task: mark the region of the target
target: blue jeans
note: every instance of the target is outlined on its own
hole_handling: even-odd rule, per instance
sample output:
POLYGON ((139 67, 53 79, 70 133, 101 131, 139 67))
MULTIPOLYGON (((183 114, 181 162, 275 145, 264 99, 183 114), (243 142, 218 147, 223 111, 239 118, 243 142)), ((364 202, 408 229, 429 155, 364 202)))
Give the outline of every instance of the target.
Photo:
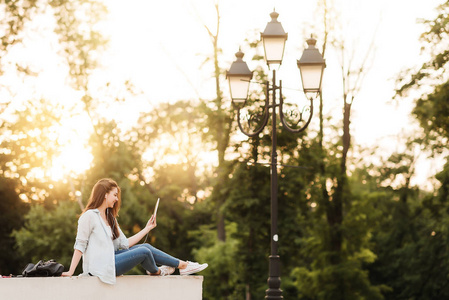
POLYGON ((167 254, 148 244, 139 244, 127 249, 119 250, 115 252, 115 262, 116 276, 122 275, 130 270, 136 266, 140 264, 143 268, 151 273, 157 273, 159 269, 158 269, 157 265, 165 265, 173 267, 178 267, 179 263, 179 259, 173 257, 167 254))

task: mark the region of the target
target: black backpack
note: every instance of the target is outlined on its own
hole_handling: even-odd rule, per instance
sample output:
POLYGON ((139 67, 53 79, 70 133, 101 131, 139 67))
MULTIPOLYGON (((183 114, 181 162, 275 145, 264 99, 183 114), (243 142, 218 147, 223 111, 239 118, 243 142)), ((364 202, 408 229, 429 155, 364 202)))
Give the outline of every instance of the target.
POLYGON ((22 272, 22 276, 25 277, 51 277, 55 276, 56 277, 61 276, 64 270, 64 266, 61 264, 57 262, 52 259, 53 260, 46 261, 40 260, 37 264, 29 263, 26 266, 22 272))

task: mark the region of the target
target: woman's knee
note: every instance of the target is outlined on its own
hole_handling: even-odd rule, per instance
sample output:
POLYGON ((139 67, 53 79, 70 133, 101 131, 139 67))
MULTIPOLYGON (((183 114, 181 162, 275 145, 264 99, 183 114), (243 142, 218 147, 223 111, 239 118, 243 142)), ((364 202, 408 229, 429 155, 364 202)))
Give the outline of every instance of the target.
POLYGON ((149 255, 153 256, 152 255, 151 249, 150 249, 146 247, 140 247, 136 249, 138 252, 144 255, 149 255))
POLYGON ((148 257, 151 261, 154 261, 154 253, 156 248, 155 248, 149 244, 140 244, 135 246, 131 249, 134 251, 140 256, 148 257))
POLYGON ((148 257, 153 258, 153 254, 152 254, 151 250, 145 247, 133 247, 128 250, 125 255, 130 258, 133 257, 137 258, 139 257, 143 259, 147 258, 148 257))
POLYGON ((143 243, 145 244, 140 244, 140 245, 141 248, 145 248, 151 251, 156 248, 151 245, 147 243, 143 243))

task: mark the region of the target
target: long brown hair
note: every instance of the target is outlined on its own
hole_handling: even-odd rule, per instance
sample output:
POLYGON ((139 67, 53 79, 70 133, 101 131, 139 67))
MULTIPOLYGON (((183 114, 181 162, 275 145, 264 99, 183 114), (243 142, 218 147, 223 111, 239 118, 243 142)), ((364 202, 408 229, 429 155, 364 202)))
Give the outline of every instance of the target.
POLYGON ((121 204, 121 192, 120 188, 117 183, 113 179, 105 178, 100 180, 94 185, 87 205, 83 212, 83 213, 90 209, 95 209, 99 207, 104 203, 105 199, 105 195, 110 192, 113 188, 117 188, 118 192, 118 200, 112 208, 106 208, 106 216, 108 223, 112 230, 114 239, 120 236, 119 235, 118 225, 116 220, 121 204))

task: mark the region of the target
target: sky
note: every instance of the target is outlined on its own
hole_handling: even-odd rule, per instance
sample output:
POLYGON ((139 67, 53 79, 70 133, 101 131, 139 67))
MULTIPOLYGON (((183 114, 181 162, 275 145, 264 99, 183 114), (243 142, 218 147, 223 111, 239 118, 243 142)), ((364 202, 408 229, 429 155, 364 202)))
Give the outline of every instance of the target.
MULTIPOLYGON (((203 64, 206 57, 212 53, 212 45, 204 26, 216 31, 215 0, 171 0, 159 1, 131 0, 125 1, 111 0, 107 31, 111 38, 110 50, 105 58, 108 62, 108 71, 119 74, 124 78, 131 78, 136 85, 144 91, 147 98, 139 109, 149 109, 159 101, 174 101, 180 99, 214 99, 214 83, 210 78, 212 73, 211 64, 203 64)), ((356 62, 365 55, 375 35, 373 63, 353 106, 351 128, 355 144, 365 147, 379 146, 382 153, 400 150, 397 135, 415 126, 410 114, 413 99, 403 99, 399 102, 392 102, 396 79, 401 70, 418 65, 424 58, 420 54, 419 36, 424 30, 417 20, 435 17, 435 9, 442 0, 340 0, 335 2, 343 17, 344 38, 348 45, 353 45, 353 55, 356 62)), ((305 41, 317 25, 316 1, 270 0, 223 0, 219 2, 221 16, 219 46, 223 51, 220 61, 221 67, 227 69, 235 58, 234 54, 240 46, 245 53, 245 38, 261 33, 271 18, 269 14, 275 9, 279 14, 279 19, 288 35, 284 59, 277 77, 283 80, 283 86, 298 89, 302 88, 296 62, 305 47, 305 41)), ((323 81, 323 91, 326 114, 341 116, 342 103, 341 78, 338 53, 329 49, 326 55, 327 65, 323 81)), ((439 162, 421 162, 420 174, 414 181, 421 184, 439 169, 439 162)), ((128 116, 132 120, 138 111, 130 109, 128 116)), ((256 68, 248 57, 244 57, 251 69, 256 68)), ((315 35, 319 46, 321 37, 315 35)), ((302 96, 296 92, 291 98, 302 96)))

